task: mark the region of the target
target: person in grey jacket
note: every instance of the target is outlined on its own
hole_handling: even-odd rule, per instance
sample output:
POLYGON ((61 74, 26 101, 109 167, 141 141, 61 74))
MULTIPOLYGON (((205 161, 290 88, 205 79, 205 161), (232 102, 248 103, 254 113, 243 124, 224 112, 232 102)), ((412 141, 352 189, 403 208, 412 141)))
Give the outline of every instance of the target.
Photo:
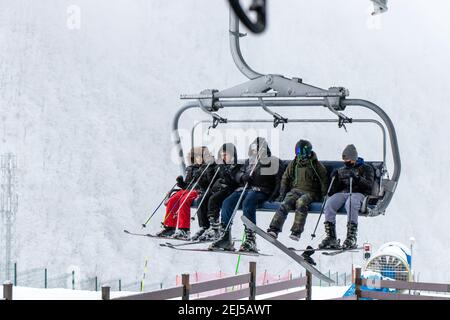
POLYGON ((336 215, 338 210, 345 205, 348 217, 347 230, 347 235, 342 247, 342 249, 354 249, 357 245, 357 238, 358 216, 363 200, 366 196, 371 194, 374 181, 374 171, 372 167, 364 163, 364 159, 359 157, 356 147, 350 143, 343 151, 342 155, 345 165, 332 173, 333 183, 329 196, 324 208, 326 237, 319 246, 319 248, 330 249, 336 249, 340 248, 339 242, 336 237, 336 215))

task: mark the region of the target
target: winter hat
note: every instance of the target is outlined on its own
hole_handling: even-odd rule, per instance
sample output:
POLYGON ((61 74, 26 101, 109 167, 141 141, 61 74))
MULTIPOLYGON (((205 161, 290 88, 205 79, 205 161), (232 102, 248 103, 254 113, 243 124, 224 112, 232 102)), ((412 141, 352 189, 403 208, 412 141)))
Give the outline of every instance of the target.
POLYGON ((342 155, 342 159, 345 160, 351 160, 356 161, 358 158, 358 153, 356 147, 352 144, 348 145, 347 145, 343 151, 342 155))
POLYGON ((310 157, 312 150, 312 144, 307 140, 300 140, 296 143, 295 150, 295 154, 298 155, 305 155, 308 157, 310 157))

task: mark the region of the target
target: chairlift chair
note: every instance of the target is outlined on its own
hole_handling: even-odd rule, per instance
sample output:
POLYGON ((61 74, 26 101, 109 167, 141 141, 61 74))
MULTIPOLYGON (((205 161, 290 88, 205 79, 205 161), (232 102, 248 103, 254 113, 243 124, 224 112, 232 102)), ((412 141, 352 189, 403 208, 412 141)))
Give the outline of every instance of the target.
MULTIPOLYGON (((384 214, 392 198, 399 180, 401 169, 401 162, 396 133, 393 123, 387 114, 377 105, 369 101, 361 99, 348 99, 349 91, 343 87, 333 87, 325 89, 306 84, 299 78, 290 79, 280 75, 259 73, 250 68, 243 57, 240 48, 240 39, 243 35, 239 31, 239 21, 234 13, 230 10, 230 44, 232 57, 237 67, 249 80, 241 84, 223 90, 211 89, 204 90, 198 94, 182 94, 179 98, 190 100, 176 112, 172 124, 174 143, 178 153, 182 173, 186 167, 178 129, 181 115, 188 110, 198 108, 211 116, 212 128, 216 128, 219 124, 234 123, 260 123, 273 122, 275 127, 280 124, 308 122, 325 123, 335 122, 341 127, 354 122, 373 123, 381 128, 383 135, 383 159, 379 161, 366 162, 374 168, 376 177, 372 194, 365 199, 360 212, 361 216, 373 217, 384 214), (324 107, 335 115, 338 119, 287 119, 268 108, 279 108, 281 107, 295 108, 308 107, 324 107), (269 119, 245 119, 233 120, 224 118, 217 113, 221 110, 235 108, 261 108, 273 117, 269 119), (372 119, 353 119, 346 116, 343 112, 348 107, 360 107, 368 109, 378 115, 382 122, 372 119), (392 175, 390 178, 386 167, 387 137, 389 139, 393 161, 392 175)), ((334 169, 343 166, 343 161, 322 161, 330 175, 334 169)), ((266 202, 258 209, 262 211, 275 211, 281 203, 274 203, 266 202)), ((320 213, 321 202, 313 202, 310 208, 310 213, 320 213)), ((193 146, 193 137, 195 128, 203 121, 193 126, 191 141, 193 146)), ((345 209, 341 208, 340 214, 346 214, 345 209)), ((286 167, 289 161, 284 161, 286 167)))

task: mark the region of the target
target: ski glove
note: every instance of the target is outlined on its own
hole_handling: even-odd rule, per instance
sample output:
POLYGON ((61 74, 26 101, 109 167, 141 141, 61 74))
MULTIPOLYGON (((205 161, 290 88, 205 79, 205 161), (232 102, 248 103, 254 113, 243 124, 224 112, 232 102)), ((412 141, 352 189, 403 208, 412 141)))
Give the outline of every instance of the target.
POLYGON ((247 183, 252 184, 253 182, 253 177, 248 174, 244 174, 243 176, 242 174, 241 181, 245 184, 247 183))
POLYGON ((177 186, 181 188, 185 187, 183 186, 185 185, 183 176, 179 175, 181 176, 179 176, 176 178, 177 186))
POLYGON ((359 177, 359 173, 357 171, 353 170, 347 170, 341 173, 341 177, 345 179, 353 178, 354 179, 358 179, 359 177))

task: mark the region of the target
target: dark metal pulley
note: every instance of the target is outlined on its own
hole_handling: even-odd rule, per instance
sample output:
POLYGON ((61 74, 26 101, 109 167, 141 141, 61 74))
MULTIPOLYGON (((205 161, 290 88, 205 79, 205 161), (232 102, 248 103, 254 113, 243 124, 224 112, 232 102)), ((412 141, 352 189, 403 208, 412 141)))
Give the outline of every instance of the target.
POLYGON ((265 31, 267 22, 266 15, 266 0, 253 0, 250 6, 247 11, 253 11, 256 15, 256 20, 252 22, 252 20, 243 8, 239 0, 229 0, 230 5, 241 22, 252 32, 257 34, 265 31))

